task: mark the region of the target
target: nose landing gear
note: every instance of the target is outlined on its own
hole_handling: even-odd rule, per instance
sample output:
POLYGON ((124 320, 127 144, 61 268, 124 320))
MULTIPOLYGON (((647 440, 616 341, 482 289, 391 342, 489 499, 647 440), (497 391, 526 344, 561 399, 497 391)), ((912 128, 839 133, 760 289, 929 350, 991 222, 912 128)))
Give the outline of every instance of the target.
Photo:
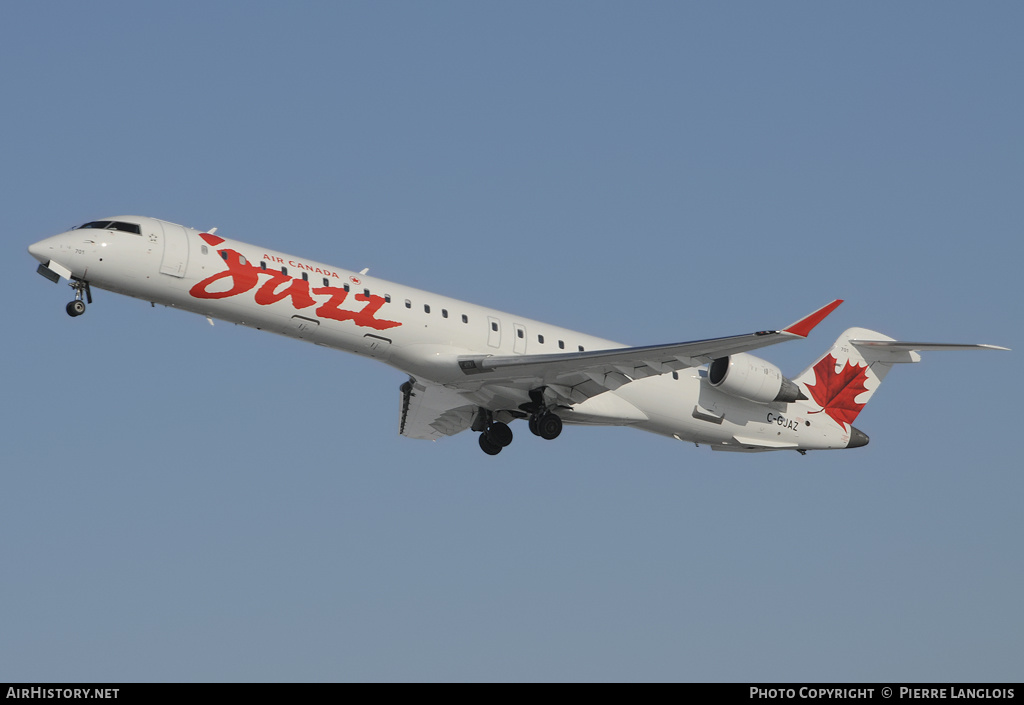
POLYGON ((70 317, 76 317, 83 314, 86 309, 86 305, 84 301, 80 300, 75 300, 68 303, 66 307, 66 311, 70 317))
POLYGON ((76 317, 82 315, 86 310, 86 300, 90 305, 92 302, 91 290, 88 282, 78 279, 72 279, 69 285, 71 286, 75 293, 75 299, 67 304, 66 309, 67 314, 72 317, 76 317))

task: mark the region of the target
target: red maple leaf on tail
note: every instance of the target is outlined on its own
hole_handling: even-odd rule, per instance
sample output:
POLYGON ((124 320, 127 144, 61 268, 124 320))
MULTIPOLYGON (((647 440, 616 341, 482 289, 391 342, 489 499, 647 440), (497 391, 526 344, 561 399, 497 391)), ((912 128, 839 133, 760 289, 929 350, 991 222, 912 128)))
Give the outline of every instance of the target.
POLYGON ((836 372, 837 359, 830 353, 814 365, 815 383, 806 385, 813 399, 823 408, 819 411, 809 413, 819 413, 823 411, 841 425, 850 425, 865 405, 854 400, 859 394, 868 391, 864 384, 867 380, 867 365, 851 365, 848 360, 840 372, 836 372))

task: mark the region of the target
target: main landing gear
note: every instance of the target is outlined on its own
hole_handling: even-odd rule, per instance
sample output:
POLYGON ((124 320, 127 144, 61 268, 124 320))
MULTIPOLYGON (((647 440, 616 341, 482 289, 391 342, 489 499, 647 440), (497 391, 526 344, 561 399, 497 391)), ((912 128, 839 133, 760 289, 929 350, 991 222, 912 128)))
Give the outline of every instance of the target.
MULTIPOLYGON (((547 440, 556 439, 563 429, 563 421, 557 414, 550 410, 544 402, 542 389, 530 391, 531 402, 520 406, 521 411, 507 412, 520 418, 527 417, 531 433, 547 440)), ((489 455, 496 455, 513 441, 513 434, 507 423, 494 420, 491 412, 482 408, 472 429, 480 431, 479 444, 482 450, 489 455)))
POLYGON ((479 440, 479 444, 482 450, 489 455, 496 455, 513 441, 513 433, 508 425, 499 421, 493 421, 480 433, 479 440))
POLYGON ((66 309, 67 314, 72 317, 76 317, 82 315, 86 310, 86 301, 90 304, 92 303, 91 290, 88 282, 77 279, 72 279, 70 285, 75 293, 75 299, 67 304, 66 309))
POLYGON ((558 437, 562 430, 563 425, 561 418, 554 413, 549 411, 545 411, 539 414, 534 414, 529 417, 529 428, 532 433, 547 440, 552 440, 558 437))
POLYGON ((520 409, 529 415, 529 428, 532 433, 547 440, 552 440, 560 435, 562 428, 562 419, 550 409, 544 398, 544 387, 529 391, 531 402, 520 405, 520 409))

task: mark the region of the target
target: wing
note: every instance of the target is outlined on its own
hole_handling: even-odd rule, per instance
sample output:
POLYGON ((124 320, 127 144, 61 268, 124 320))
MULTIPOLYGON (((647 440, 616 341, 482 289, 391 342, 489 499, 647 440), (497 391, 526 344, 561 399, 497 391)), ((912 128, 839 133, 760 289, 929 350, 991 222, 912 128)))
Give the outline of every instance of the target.
POLYGON ((402 403, 400 425, 400 433, 410 438, 434 440, 446 435, 454 435, 470 427, 477 407, 458 392, 439 385, 410 379, 400 387, 402 394, 402 403))
POLYGON ((635 380, 708 363, 717 358, 807 336, 811 329, 843 302, 836 300, 785 328, 741 335, 680 343, 560 354, 503 356, 475 355, 458 357, 459 367, 464 374, 464 379, 443 385, 412 378, 401 386, 402 398, 400 433, 411 438, 435 440, 443 436, 456 434, 471 427, 480 407, 494 411, 513 411, 513 415, 524 416, 518 410, 523 403, 536 402, 534 396, 542 387, 545 400, 549 405, 571 406, 635 380))
POLYGON ((763 331, 742 335, 679 343, 560 354, 500 356, 478 355, 459 356, 458 364, 466 379, 449 386, 460 389, 463 401, 469 400, 487 408, 517 408, 522 401, 529 398, 529 392, 543 387, 550 402, 569 406, 641 378, 706 364, 717 358, 748 351, 796 338, 805 338, 816 325, 841 304, 843 300, 836 300, 783 329, 763 331))

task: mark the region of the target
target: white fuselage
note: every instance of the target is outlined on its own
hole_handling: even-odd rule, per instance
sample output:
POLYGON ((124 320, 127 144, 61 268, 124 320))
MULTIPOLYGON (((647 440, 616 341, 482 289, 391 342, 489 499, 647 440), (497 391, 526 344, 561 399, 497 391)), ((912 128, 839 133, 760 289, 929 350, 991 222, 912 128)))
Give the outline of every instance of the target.
MULTIPOLYGON (((122 216, 109 221, 137 225, 140 233, 100 227, 73 229, 32 245, 29 251, 45 265, 51 261, 93 287, 378 359, 416 378, 443 385, 466 380, 456 361, 460 355, 530 355, 622 348, 618 343, 302 258, 146 217, 122 216)), ((846 448, 850 436, 835 424, 816 423, 812 427, 796 404, 756 403, 723 393, 707 385, 703 368, 690 368, 633 381, 559 412, 567 423, 627 425, 690 442, 740 451, 745 442, 758 441, 759 449, 782 448, 846 448)))

